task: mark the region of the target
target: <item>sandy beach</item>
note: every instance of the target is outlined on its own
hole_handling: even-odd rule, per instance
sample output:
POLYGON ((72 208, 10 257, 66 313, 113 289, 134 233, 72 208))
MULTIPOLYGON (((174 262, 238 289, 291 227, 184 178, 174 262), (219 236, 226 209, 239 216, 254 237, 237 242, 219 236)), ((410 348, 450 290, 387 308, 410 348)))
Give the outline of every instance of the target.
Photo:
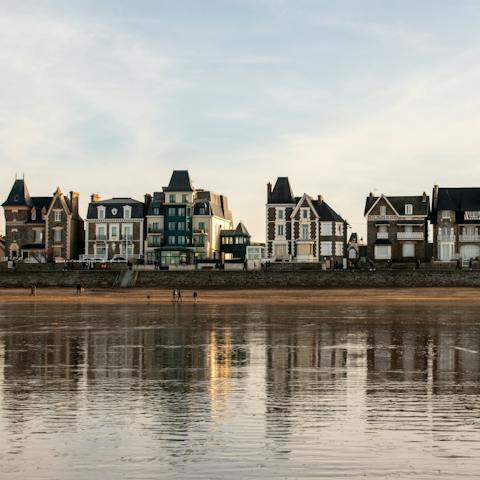
MULTIPOLYGON (((479 290, 474 288, 421 288, 416 289, 276 289, 254 290, 198 290, 198 304, 254 304, 287 305, 336 304, 358 304, 381 303, 387 304, 418 303, 457 303, 473 305, 480 304, 479 290)), ((163 304, 172 302, 172 291, 156 289, 86 289, 81 295, 77 295, 74 288, 45 288, 37 289, 36 296, 31 296, 29 289, 0 289, 0 303, 24 303, 28 302, 53 303, 143 304, 148 303, 163 304)), ((182 290, 182 303, 193 303, 193 290, 182 290)))

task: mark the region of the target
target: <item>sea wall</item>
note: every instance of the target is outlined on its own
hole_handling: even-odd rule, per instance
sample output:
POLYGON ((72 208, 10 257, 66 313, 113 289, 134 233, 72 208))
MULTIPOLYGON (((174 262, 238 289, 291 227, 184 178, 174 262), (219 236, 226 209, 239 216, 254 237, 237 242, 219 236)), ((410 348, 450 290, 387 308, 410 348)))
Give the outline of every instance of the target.
MULTIPOLYGON (((135 287, 141 288, 230 289, 295 288, 374 288, 393 287, 397 288, 444 287, 480 287, 480 271, 457 270, 447 271, 414 271, 364 271, 326 271, 261 271, 243 272, 203 271, 181 272, 155 271, 140 271, 136 277, 135 287)), ((80 283, 87 288, 110 288, 119 286, 122 272, 114 271, 90 271, 51 271, 47 272, 29 271, 0 271, 0 287, 19 287, 26 288, 33 284, 39 287, 74 287, 80 283)))

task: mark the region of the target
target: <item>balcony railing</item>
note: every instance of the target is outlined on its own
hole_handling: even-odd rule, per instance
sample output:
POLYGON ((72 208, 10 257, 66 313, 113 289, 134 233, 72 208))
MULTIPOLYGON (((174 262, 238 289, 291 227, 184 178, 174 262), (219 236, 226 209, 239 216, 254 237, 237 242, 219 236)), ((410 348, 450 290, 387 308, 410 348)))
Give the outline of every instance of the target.
POLYGON ((397 235, 397 239, 400 240, 423 240, 424 238, 424 233, 422 232, 398 232, 397 235))
POLYGON ((205 229, 194 229, 193 232, 193 234, 199 235, 206 234, 205 229))
POLYGON ((148 226, 148 233, 163 233, 163 231, 162 229, 158 227, 148 226))
POLYGON ((107 240, 107 236, 105 236, 107 235, 97 234, 95 238, 96 240, 101 241, 105 241, 107 240))
POLYGON ((439 233, 437 239, 442 242, 454 242, 455 240, 455 236, 454 234, 446 233, 448 234, 443 233, 439 233))
POLYGON ((388 232, 377 232, 377 239, 388 239, 389 237, 389 236, 388 232))
POLYGON ((480 242, 480 235, 478 234, 461 234, 459 237, 459 241, 462 242, 480 242))

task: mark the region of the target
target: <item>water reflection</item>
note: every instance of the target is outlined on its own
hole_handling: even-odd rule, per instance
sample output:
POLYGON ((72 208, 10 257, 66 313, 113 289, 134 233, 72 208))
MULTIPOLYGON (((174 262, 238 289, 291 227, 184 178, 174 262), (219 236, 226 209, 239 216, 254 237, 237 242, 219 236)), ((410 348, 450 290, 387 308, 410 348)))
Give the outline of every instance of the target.
POLYGON ((7 478, 152 478, 294 478, 377 477, 414 475, 418 478, 457 478, 476 475, 479 467, 480 330, 475 309, 448 310, 443 307, 326 307, 304 308, 261 306, 242 307, 214 306, 91 306, 78 304, 69 306, 1 306, 0 317, 0 468, 7 478))

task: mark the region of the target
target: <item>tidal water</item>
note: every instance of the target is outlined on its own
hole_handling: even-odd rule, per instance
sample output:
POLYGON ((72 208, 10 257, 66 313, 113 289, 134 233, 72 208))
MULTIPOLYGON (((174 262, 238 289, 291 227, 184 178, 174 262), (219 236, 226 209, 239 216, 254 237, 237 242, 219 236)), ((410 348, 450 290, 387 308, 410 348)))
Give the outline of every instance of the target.
POLYGON ((382 478, 455 479, 480 478, 480 310, 461 306, 361 307, 337 306, 311 307, 168 305, 159 306, 37 305, 0 305, 0 479, 225 479, 382 478))

